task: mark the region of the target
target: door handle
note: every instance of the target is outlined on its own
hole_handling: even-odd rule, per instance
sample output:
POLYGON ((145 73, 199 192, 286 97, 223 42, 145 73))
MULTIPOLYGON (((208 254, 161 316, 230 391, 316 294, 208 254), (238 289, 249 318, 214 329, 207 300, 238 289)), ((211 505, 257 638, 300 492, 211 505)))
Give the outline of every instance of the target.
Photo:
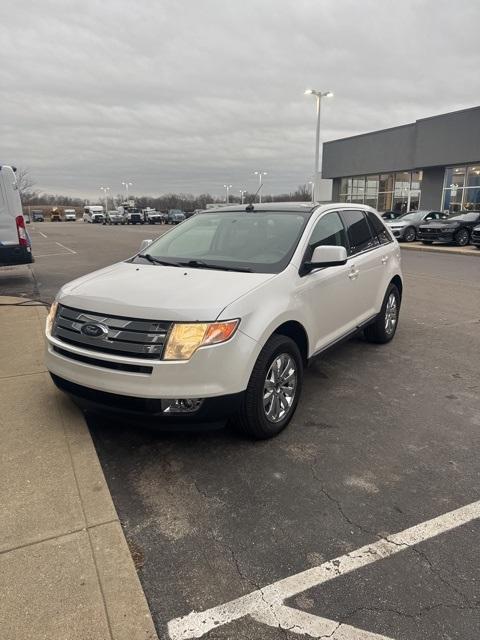
POLYGON ((352 280, 356 279, 359 273, 359 269, 356 269, 353 265, 348 273, 348 277, 352 280))
POLYGON ((389 256, 383 256, 381 259, 382 264, 384 265, 388 262, 389 258, 389 256))

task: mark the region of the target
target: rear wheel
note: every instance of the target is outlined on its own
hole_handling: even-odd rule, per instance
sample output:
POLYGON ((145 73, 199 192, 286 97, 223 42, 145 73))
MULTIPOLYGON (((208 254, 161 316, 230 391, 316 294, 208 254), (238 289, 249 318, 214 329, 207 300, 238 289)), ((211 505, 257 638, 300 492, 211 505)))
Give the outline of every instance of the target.
POLYGON ((243 434, 255 439, 266 439, 276 436, 287 426, 295 412, 301 392, 303 377, 303 366, 302 357, 296 343, 289 337, 275 334, 269 339, 259 355, 254 367, 239 411, 235 419, 235 425, 243 434))
POLYGON ((460 229, 455 233, 454 238, 455 243, 459 246, 466 246, 469 242, 469 234, 467 230, 468 229, 460 229))
POLYGON ((364 334, 367 341, 380 344, 389 342, 394 337, 397 327, 401 300, 399 291, 396 285, 392 283, 389 286, 385 295, 381 310, 374 322, 365 328, 364 334))

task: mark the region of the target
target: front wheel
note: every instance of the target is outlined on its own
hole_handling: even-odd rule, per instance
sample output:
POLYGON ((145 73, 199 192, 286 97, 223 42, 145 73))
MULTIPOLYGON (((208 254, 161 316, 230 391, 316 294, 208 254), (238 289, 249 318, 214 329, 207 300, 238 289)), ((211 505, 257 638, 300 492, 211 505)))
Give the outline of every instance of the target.
POLYGON ((386 343, 393 339, 397 328, 401 300, 399 291, 396 285, 392 283, 388 288, 380 311, 373 323, 367 326, 364 331, 365 338, 370 342, 382 344, 386 343))
POLYGON ((405 242, 414 242, 416 239, 416 232, 415 227, 409 227, 405 230, 404 234, 404 238, 405 242))
POLYGON ((469 234, 467 230, 465 229, 459 229, 461 230, 457 231, 454 237, 454 240, 458 247, 459 246, 466 246, 469 242, 469 234))
POLYGON ((235 420, 236 427, 245 435, 254 439, 266 439, 276 436, 286 427, 294 415, 302 389, 303 373, 303 361, 298 347, 292 339, 286 336, 276 334, 270 338, 260 353, 254 367, 239 411, 235 420))

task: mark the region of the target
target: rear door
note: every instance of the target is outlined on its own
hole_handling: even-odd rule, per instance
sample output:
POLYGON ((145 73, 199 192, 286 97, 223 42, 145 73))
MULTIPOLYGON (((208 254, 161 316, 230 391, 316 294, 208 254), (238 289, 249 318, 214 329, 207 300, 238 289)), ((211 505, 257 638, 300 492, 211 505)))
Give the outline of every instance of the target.
POLYGON ((16 187, 16 182, 14 172, 9 166, 0 168, 0 246, 14 246, 19 244, 18 235, 15 218, 15 216, 21 214, 21 203, 15 215, 14 207, 15 201, 14 195, 16 194, 19 202, 18 190, 14 193, 14 184, 16 187))
MULTIPOLYGON (((386 245, 382 243, 371 222, 369 222, 365 211, 361 210, 346 209, 341 212, 343 221, 347 231, 349 259, 347 263, 348 267, 348 277, 354 285, 351 290, 351 303, 355 311, 358 326, 378 313, 379 290, 384 288, 384 282, 390 253, 386 245)), ((386 236, 391 243, 391 239, 385 230, 386 236)))

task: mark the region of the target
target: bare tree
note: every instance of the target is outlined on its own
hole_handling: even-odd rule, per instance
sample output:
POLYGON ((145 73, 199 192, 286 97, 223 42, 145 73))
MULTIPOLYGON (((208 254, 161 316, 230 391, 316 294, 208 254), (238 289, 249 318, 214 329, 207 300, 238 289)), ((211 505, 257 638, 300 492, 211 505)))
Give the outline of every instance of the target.
POLYGON ((31 188, 35 185, 35 181, 31 178, 30 168, 18 168, 16 172, 16 176, 18 187, 19 193, 21 197, 22 201, 30 199, 33 194, 33 189, 31 188))

